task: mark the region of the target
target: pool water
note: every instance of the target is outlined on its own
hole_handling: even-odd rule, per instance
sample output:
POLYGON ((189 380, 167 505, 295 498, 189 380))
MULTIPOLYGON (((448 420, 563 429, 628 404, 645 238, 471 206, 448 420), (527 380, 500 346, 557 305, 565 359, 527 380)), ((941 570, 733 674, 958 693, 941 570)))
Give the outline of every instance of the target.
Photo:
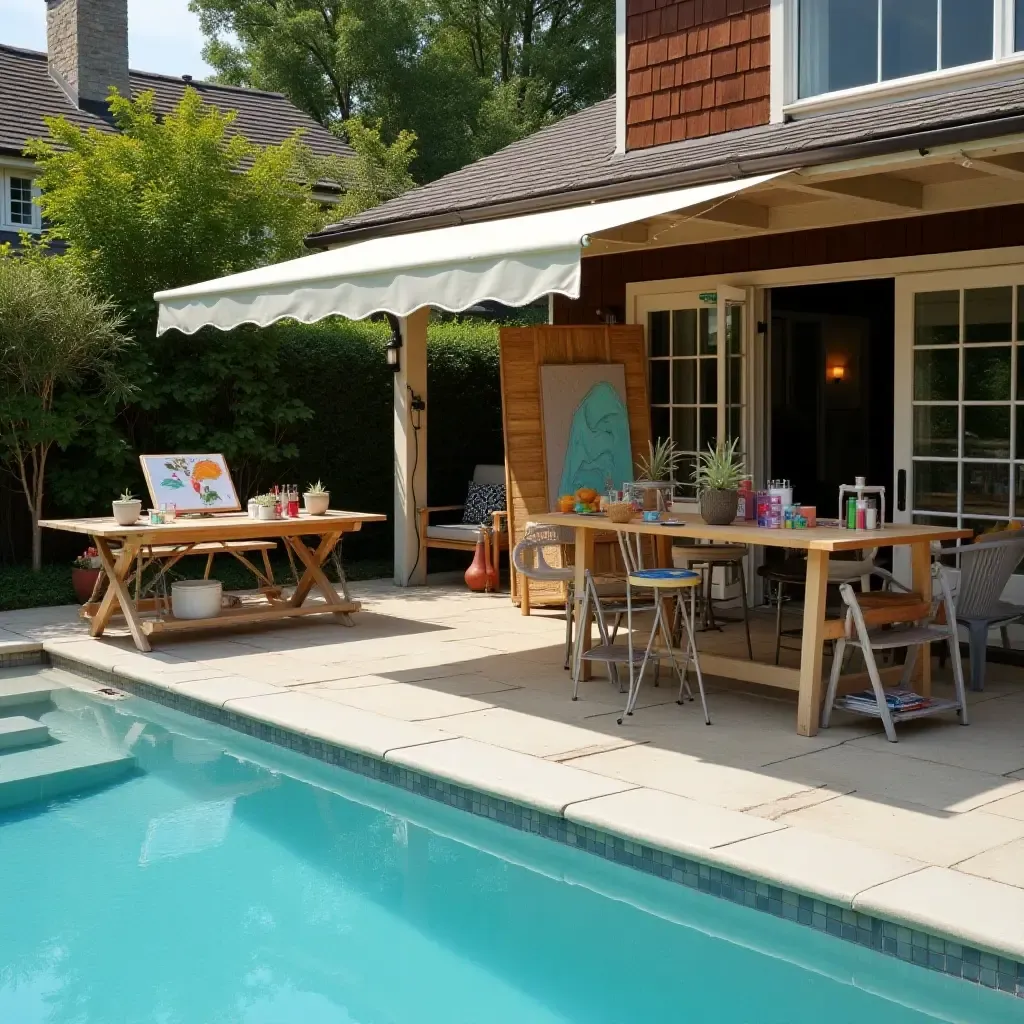
POLYGON ((460 812, 134 699, 109 705, 68 691, 44 717, 54 732, 81 733, 129 748, 138 760, 138 773, 104 790, 0 815, 0 1020, 6 1024, 513 1024, 668 1022, 735 1024, 992 1022, 1024 1019, 1024 1007, 1012 998, 965 984, 460 812))

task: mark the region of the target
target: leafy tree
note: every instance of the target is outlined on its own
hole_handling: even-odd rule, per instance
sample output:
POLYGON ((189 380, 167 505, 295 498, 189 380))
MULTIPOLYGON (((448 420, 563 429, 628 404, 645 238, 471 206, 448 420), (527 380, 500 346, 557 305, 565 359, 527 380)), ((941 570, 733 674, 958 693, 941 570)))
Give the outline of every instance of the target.
POLYGON ((162 118, 155 116, 151 94, 132 101, 112 93, 111 109, 120 133, 84 131, 63 118, 48 119, 51 139, 32 143, 27 150, 41 165, 42 208, 55 236, 69 243, 67 259, 90 281, 96 293, 110 295, 141 344, 120 355, 120 371, 137 385, 137 399, 116 422, 98 417, 78 438, 89 458, 64 460, 53 480, 57 494, 75 493, 81 501, 98 501, 96 463, 101 458, 111 468, 126 469, 132 452, 197 447, 221 451, 232 461, 240 486, 247 486, 265 467, 292 457, 296 450, 287 440, 287 428, 310 414, 303 403, 287 394, 277 383, 278 340, 275 331, 244 328, 226 334, 209 328, 188 338, 173 332, 157 341, 155 292, 305 254, 302 238, 325 218, 301 172, 310 157, 297 137, 277 146, 258 148, 233 131, 234 116, 204 105, 196 91, 188 89, 177 108, 162 118))
POLYGON ((608 96, 614 82, 614 8, 607 0, 190 0, 209 40, 204 55, 225 82, 280 90, 324 125, 334 125, 358 114, 382 120, 385 136, 394 139, 402 128, 414 131, 420 141, 415 175, 427 181, 528 134, 541 125, 608 96))
POLYGON ((9 246, 0 247, 0 460, 14 476, 27 504, 32 521, 32 566, 37 572, 41 567, 41 527, 49 455, 54 447, 66 448, 78 438, 91 419, 113 415, 119 403, 131 395, 133 388, 122 375, 118 357, 130 346, 130 340, 121 330, 125 320, 110 301, 96 297, 73 260, 66 256, 50 256, 27 238, 17 255, 9 246))

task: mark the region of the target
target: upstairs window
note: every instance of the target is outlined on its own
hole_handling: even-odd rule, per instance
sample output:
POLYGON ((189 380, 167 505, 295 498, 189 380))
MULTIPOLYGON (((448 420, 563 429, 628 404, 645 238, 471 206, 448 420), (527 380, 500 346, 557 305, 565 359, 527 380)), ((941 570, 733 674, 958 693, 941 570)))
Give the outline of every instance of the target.
POLYGON ((988 62, 1024 49, 1024 0, 797 0, 797 94, 800 99, 988 62))

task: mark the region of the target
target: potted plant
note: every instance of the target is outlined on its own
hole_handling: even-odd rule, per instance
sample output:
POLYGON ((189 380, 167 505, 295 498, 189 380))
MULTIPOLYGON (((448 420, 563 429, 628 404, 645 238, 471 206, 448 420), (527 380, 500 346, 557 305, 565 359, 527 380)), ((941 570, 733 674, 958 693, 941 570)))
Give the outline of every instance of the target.
POLYGON ((709 445, 709 450, 698 455, 698 464, 693 476, 697 491, 701 516, 708 525, 727 525, 733 522, 737 515, 739 485, 746 475, 743 460, 736 455, 737 439, 727 444, 722 440, 713 448, 709 445))
POLYGON ((637 470, 640 478, 634 483, 645 491, 645 507, 650 507, 646 497, 649 493, 655 500, 654 507, 663 512, 671 502, 673 486, 671 480, 682 458, 672 439, 660 439, 657 443, 649 442, 649 452, 646 458, 642 456, 637 460, 637 470))
POLYGON ((257 518, 264 521, 273 520, 277 518, 275 506, 276 504, 276 497, 271 493, 266 493, 257 496, 253 499, 257 507, 257 518))
POLYGON ((121 494, 120 498, 112 503, 113 516, 119 526, 131 526, 137 522, 141 514, 142 504, 141 500, 135 498, 131 492, 127 490, 121 494))
POLYGON ((324 515, 328 511, 330 500, 330 492, 324 488, 322 482, 318 480, 315 484, 311 484, 303 495, 305 510, 309 515, 324 515))
POLYGON ((80 603, 86 603, 91 597, 101 572, 100 561, 97 549, 93 547, 89 547, 78 557, 72 562, 72 585, 76 596, 80 603))

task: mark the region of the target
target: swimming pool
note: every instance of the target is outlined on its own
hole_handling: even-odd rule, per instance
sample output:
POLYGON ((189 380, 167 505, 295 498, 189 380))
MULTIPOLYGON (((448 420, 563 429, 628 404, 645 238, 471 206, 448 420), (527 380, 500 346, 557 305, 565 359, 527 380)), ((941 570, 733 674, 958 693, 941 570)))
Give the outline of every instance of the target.
POLYGON ((53 731, 129 748, 139 762, 136 774, 97 792, 0 815, 0 1021, 12 1024, 293 1024, 615 1024, 680 1021, 722 1024, 997 1022, 1023 1019, 1024 1007, 1010 997, 972 986, 455 810, 135 699, 109 704, 65 690, 43 717, 53 731))

